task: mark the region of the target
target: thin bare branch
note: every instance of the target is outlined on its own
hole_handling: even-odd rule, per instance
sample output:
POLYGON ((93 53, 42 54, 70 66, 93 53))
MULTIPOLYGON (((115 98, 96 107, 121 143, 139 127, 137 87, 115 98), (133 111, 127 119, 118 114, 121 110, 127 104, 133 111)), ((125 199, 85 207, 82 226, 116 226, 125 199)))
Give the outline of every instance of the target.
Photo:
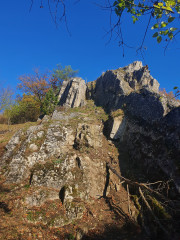
POLYGON ((146 27, 146 28, 143 39, 141 45, 137 50, 138 53, 139 49, 141 51, 146 37, 148 29, 149 29, 149 27, 151 20, 152 16, 152 12, 151 11, 150 15, 147 26, 146 27))
POLYGON ((31 4, 29 10, 29 12, 31 12, 33 4, 34 4, 34 0, 31 0, 31 4))
MULTIPOLYGON (((165 47, 164 52, 164 56, 169 45, 172 40, 173 39, 169 39, 167 45, 165 47)), ((175 33, 173 37, 175 40, 175 37, 180 33, 180 29, 176 34, 175 33)))

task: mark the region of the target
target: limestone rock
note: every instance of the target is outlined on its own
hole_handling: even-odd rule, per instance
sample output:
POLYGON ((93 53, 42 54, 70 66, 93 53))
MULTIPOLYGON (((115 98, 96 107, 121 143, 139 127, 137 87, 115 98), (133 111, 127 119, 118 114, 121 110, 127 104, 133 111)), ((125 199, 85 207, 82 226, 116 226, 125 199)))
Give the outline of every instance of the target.
MULTIPOLYGON (((50 200, 60 199, 66 210, 68 219, 79 218, 82 216, 84 209, 83 204, 79 204, 73 202, 76 197, 85 201, 102 196, 106 179, 106 169, 105 164, 101 158, 97 156, 98 151, 101 151, 102 143, 103 129, 100 121, 97 123, 92 123, 92 119, 88 117, 84 117, 83 122, 79 123, 80 117, 83 114, 77 113, 59 112, 55 111, 49 122, 41 122, 42 125, 32 126, 25 131, 19 131, 11 140, 7 146, 7 151, 4 157, 4 164, 9 167, 5 170, 6 182, 20 183, 28 180, 32 188, 37 189, 25 198, 25 204, 29 206, 39 206, 50 200), (75 150, 75 146, 78 146, 81 150, 75 150), (69 124, 73 121, 73 125, 69 124), (93 158, 90 154, 94 154, 93 158), (12 156, 11 160, 8 156, 12 156)), ((62 225, 62 219, 57 221, 62 225)))
POLYGON ((63 127, 59 124, 53 123, 49 125, 45 138, 42 129, 44 128, 43 125, 35 126, 30 127, 27 131, 23 133, 22 131, 18 132, 12 139, 7 146, 7 151, 3 157, 3 162, 5 163, 9 161, 9 157, 12 156, 9 166, 7 173, 6 171, 7 180, 11 182, 19 182, 30 174, 30 168, 35 164, 40 161, 42 162, 54 156, 59 156, 64 153, 67 149, 67 147, 72 146, 74 142, 72 132, 69 128, 63 127), (13 140, 17 138, 24 138, 24 141, 22 141, 18 148, 14 151, 16 144, 13 140), (38 148, 37 144, 41 144, 38 148))
POLYGON ((131 64, 126 67, 115 70, 109 70, 102 74, 97 80, 94 88, 92 88, 92 83, 88 85, 88 91, 87 89, 88 96, 95 100, 95 104, 105 107, 109 111, 113 109, 118 109, 124 102, 124 97, 135 91, 139 91, 140 89, 145 88, 151 91, 158 93, 159 83, 151 76, 149 71, 147 67, 143 67, 141 62, 138 61, 131 64))
POLYGON ((180 105, 180 102, 169 99, 165 96, 161 95, 162 94, 152 92, 147 89, 142 89, 138 92, 140 93, 133 92, 124 98, 124 102, 123 107, 124 111, 132 117, 132 118, 147 122, 148 124, 152 124, 152 123, 160 120, 169 112, 173 109, 180 105))
POLYGON ((111 128, 110 138, 113 139, 120 139, 122 142, 123 138, 124 132, 126 128, 126 118, 123 116, 119 116, 114 118, 113 117, 112 130, 111 128))
POLYGON ((141 94, 134 92, 130 94, 125 98, 125 102, 124 111, 128 114, 133 118, 142 121, 140 120, 150 123, 161 119, 165 113, 165 110, 163 104, 159 99, 160 96, 145 89, 141 90, 140 93, 141 94))
POLYGON ((38 150, 38 146, 35 144, 30 144, 29 148, 33 151, 37 151, 38 150))
POLYGON ((59 105, 69 107, 77 107, 85 105, 86 87, 85 81, 83 79, 79 78, 76 77, 68 81, 64 81, 63 83, 58 97, 59 105))
MULTIPOLYGON (((138 121, 133 117, 127 117, 126 126, 125 130, 123 134, 123 140, 125 144, 126 151, 130 159, 131 166, 133 169, 133 164, 137 166, 142 167, 144 172, 151 175, 152 171, 154 176, 159 177, 159 171, 164 173, 165 176, 173 180, 177 190, 180 194, 180 184, 179 167, 180 145, 180 107, 177 107, 169 112, 167 115, 161 117, 160 121, 157 121, 150 125, 142 121, 138 121)), ((123 171, 121 175, 125 174, 123 171)), ((156 117, 155 113, 153 113, 156 117)))
POLYGON ((83 146, 97 148, 102 146, 102 127, 98 125, 94 124, 85 124, 79 123, 81 124, 78 124, 76 136, 75 141, 75 148, 79 149, 83 146))
MULTIPOLYGON (((6 150, 7 150, 2 160, 5 160, 6 158, 10 158, 13 154, 15 149, 21 142, 21 137, 23 134, 22 130, 19 130, 19 132, 18 130, 10 140, 6 146, 6 150)), ((1 163, 5 161, 3 161, 0 163, 3 164, 1 163)))
POLYGON ((39 189, 33 192, 29 195, 26 197, 25 202, 28 206, 40 206, 48 200, 52 200, 59 199, 58 194, 54 191, 47 189, 39 189))

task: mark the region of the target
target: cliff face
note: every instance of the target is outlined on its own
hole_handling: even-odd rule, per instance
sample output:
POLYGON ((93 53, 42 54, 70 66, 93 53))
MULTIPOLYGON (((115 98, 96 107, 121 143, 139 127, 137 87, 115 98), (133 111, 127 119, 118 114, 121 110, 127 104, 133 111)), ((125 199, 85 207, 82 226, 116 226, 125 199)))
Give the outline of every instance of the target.
POLYGON ((129 161, 132 163, 131 166, 140 164, 144 167, 144 172, 157 171, 163 171, 168 178, 172 178, 175 183, 177 189, 180 193, 179 163, 178 156, 180 156, 180 102, 169 98, 159 93, 159 83, 151 76, 147 66, 143 67, 141 62, 135 62, 126 67, 106 72, 94 82, 88 83, 87 96, 95 101, 97 105, 101 106, 109 113, 114 111, 114 117, 110 115, 109 119, 106 123, 106 128, 107 136, 122 143, 124 143, 129 156, 129 161), (121 113, 117 112, 121 109, 121 113))
MULTIPOLYGON (((179 102, 162 95, 158 91, 159 83, 151 76, 147 66, 143 67, 141 62, 135 62, 126 67, 106 72, 95 81, 87 84, 80 78, 76 78, 64 83, 59 94, 59 105, 51 117, 46 116, 37 125, 25 130, 20 130, 15 134, 6 147, 6 152, 0 161, 1 171, 6 183, 29 184, 32 190, 22 194, 24 198, 19 200, 24 207, 22 211, 39 207, 50 201, 60 201, 66 213, 54 214, 52 226, 57 227, 67 225, 75 219, 81 219, 87 210, 86 203, 91 203, 96 199, 117 196, 120 192, 125 191, 120 180, 108 167, 109 162, 119 175, 126 177, 132 176, 133 180, 142 182, 154 180, 171 179, 174 183, 176 190, 170 190, 170 195, 180 193, 180 166, 179 162, 180 150, 180 106, 179 102)), ((131 216, 133 221, 137 221, 138 209, 131 201, 131 216)), ((49 223, 48 218, 40 214, 32 220, 45 224, 49 223)), ((129 215, 128 205, 121 207, 125 214, 129 215)))

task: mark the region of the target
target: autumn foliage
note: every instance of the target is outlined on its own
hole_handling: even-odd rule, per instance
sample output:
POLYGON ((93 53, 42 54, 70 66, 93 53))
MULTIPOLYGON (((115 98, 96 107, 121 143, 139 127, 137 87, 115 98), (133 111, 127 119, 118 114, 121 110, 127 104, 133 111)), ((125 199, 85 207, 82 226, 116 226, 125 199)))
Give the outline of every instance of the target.
POLYGON ((20 84, 19 82, 18 87, 18 89, 24 92, 24 93, 34 95, 39 102, 42 108, 43 102, 47 93, 51 89, 53 90, 55 94, 58 94, 58 92, 61 86, 63 81, 66 81, 76 75, 78 71, 74 71, 71 67, 72 66, 65 66, 65 68, 64 68, 59 64, 58 64, 56 69, 53 70, 53 72, 41 73, 40 73, 39 69, 36 69, 33 74, 23 75, 19 77, 20 84))
POLYGON ((23 97, 17 99, 16 104, 13 105, 10 111, 10 116, 12 125, 13 124, 20 123, 24 123, 30 121, 32 122, 37 120, 40 114, 40 104, 38 100, 32 95, 27 94, 23 94, 23 97))
POLYGON ((0 118, 4 121, 4 118, 9 120, 12 124, 23 123, 29 121, 36 121, 41 114, 51 114, 54 110, 57 103, 57 97, 61 86, 63 81, 66 81, 76 75, 78 71, 74 71, 69 65, 64 68, 58 63, 56 70, 54 68, 52 72, 40 73, 39 69, 35 69, 33 74, 26 74, 19 77, 20 82, 17 88, 23 92, 23 96, 16 97, 16 101, 11 104, 12 93, 9 89, 3 89, 3 91, 0 91, 0 110, 4 110, 3 117, 0 118))
POLYGON ((18 85, 18 89, 22 90, 24 93, 34 95, 40 103, 41 105, 43 100, 50 87, 50 77, 47 73, 41 74, 37 68, 34 72, 34 74, 24 75, 20 76, 19 79, 20 83, 18 85))

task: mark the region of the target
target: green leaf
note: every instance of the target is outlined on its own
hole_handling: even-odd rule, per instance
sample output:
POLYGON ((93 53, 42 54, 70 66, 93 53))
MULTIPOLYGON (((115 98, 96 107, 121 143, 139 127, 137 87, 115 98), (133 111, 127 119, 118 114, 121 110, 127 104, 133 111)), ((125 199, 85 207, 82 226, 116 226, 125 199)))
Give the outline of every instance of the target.
POLYGON ((168 23, 170 23, 176 18, 174 17, 169 17, 168 19, 168 23))
POLYGON ((157 42, 160 43, 162 41, 162 37, 160 36, 157 37, 157 42))
POLYGON ((173 27, 169 29, 171 30, 169 31, 173 31, 172 32, 177 30, 178 29, 173 27))
POLYGON ((167 35, 169 32, 169 30, 166 30, 164 33, 164 35, 167 35))
POLYGON ((162 31, 158 32, 161 34, 159 35, 164 35, 164 36, 168 34, 169 30, 165 30, 167 31, 162 31))
POLYGON ((178 14, 180 14, 180 6, 176 6, 175 8, 178 14))
POLYGON ((132 8, 131 11, 132 14, 136 14, 136 12, 134 8, 132 8))
POLYGON ((172 41, 173 36, 174 36, 172 32, 170 32, 169 34, 168 32, 168 36, 172 41))
POLYGON ((163 5, 162 1, 161 3, 160 1, 158 4, 159 7, 162 7, 163 5))
POLYGON ((157 37, 158 36, 158 32, 157 32, 153 34, 153 38, 157 37))
POLYGON ((137 17, 133 16, 132 15, 133 21, 134 24, 138 19, 137 17))
POLYGON ((165 3, 166 7, 174 7, 176 5, 176 1, 174 0, 167 0, 169 1, 165 0, 165 3))
POLYGON ((168 6, 169 7, 163 7, 164 9, 168 11, 173 12, 172 8, 168 6))
POLYGON ((137 13, 136 15, 137 17, 141 16, 141 13, 137 13))
POLYGON ((153 30, 154 29, 159 27, 159 24, 157 23, 153 25, 151 29, 153 30))
POLYGON ((166 27, 168 23, 164 22, 161 22, 161 28, 162 28, 166 27))
POLYGON ((124 6, 124 2, 122 2, 117 5, 121 8, 124 6))

